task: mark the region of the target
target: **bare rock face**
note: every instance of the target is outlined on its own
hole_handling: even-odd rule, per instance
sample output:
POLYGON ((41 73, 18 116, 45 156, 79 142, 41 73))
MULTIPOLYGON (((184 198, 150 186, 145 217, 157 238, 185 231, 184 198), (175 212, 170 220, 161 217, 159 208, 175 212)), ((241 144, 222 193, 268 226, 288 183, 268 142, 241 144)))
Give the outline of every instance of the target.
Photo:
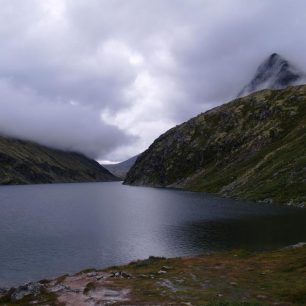
POLYGON ((293 66, 291 63, 276 53, 273 53, 259 66, 252 80, 239 92, 238 97, 242 97, 254 92, 264 89, 280 89, 291 85, 306 84, 306 75, 293 66))

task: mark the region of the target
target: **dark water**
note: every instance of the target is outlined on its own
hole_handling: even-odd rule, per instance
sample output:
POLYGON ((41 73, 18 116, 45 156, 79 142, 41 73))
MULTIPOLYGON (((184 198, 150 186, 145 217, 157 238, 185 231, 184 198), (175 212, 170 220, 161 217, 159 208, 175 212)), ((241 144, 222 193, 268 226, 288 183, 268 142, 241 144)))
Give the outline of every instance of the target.
POLYGON ((126 263, 132 260, 146 258, 151 255, 169 257, 198 254, 210 251, 241 247, 255 249, 276 248, 306 240, 306 210, 282 208, 264 204, 258 204, 219 198, 203 194, 170 190, 124 186, 119 183, 91 183, 87 184, 67 184, 0 187, 0 207, 1 211, 0 232, 0 286, 11 286, 31 280, 36 280, 77 271, 90 267, 104 267, 116 264, 126 263))

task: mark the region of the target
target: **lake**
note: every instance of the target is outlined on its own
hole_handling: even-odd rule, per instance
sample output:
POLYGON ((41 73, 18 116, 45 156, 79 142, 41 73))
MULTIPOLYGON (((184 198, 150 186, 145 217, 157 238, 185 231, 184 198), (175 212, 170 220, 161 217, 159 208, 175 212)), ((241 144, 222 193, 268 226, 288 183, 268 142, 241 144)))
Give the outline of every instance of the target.
POLYGON ((0 186, 1 221, 0 226, 0 287, 9 287, 29 281, 58 276, 62 274, 75 272, 90 267, 100 268, 129 262, 133 260, 146 258, 151 255, 171 257, 201 254, 206 252, 236 248, 261 249, 278 248, 306 240, 306 209, 301 209, 254 203, 223 198, 201 193, 196 193, 165 189, 124 186, 119 182, 105 183, 58 184, 50 185, 0 186))

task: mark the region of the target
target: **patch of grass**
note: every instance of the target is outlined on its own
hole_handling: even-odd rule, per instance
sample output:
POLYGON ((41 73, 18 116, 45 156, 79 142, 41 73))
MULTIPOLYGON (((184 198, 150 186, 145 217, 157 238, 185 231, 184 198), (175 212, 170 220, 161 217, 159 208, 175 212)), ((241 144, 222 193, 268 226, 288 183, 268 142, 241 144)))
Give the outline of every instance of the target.
POLYGON ((254 302, 255 303, 251 302, 250 303, 248 302, 210 302, 206 305, 209 306, 259 306, 263 305, 262 303, 254 302))
POLYGON ((292 287, 284 289, 280 294, 283 300, 293 303, 299 304, 302 305, 306 305, 306 286, 305 284, 298 287, 296 287, 292 288, 292 287))
POLYGON ((94 290, 97 286, 98 285, 94 282, 89 282, 86 286, 83 291, 84 294, 88 294, 90 291, 94 290))
POLYGON ((63 275, 56 279, 56 284, 60 284, 70 275, 66 274, 64 275, 63 275))
POLYGON ((84 274, 92 272, 96 272, 98 270, 94 268, 86 268, 88 269, 84 269, 77 273, 80 274, 84 273, 84 274))
MULTIPOLYGON (((175 258, 171 259, 151 257, 145 260, 134 262, 124 266, 115 267, 111 270, 120 271, 126 271, 134 276, 130 278, 108 278, 105 284, 94 280, 90 281, 86 286, 83 293, 86 294, 98 287, 113 288, 113 290, 130 289, 129 302, 117 302, 116 305, 185 305, 189 302, 193 305, 224 306, 248 306, 271 305, 301 306, 306 304, 306 246, 295 249, 289 248, 275 251, 257 252, 252 252, 241 250, 236 250, 192 257, 175 258), (166 273, 158 273, 163 266, 168 266, 166 273)), ((13 289, 0 299, 0 305, 27 305, 35 301, 40 305, 58 305, 56 294, 50 293, 45 289, 38 297, 28 296, 23 300, 15 304, 9 299, 13 289)), ((56 283, 61 283, 68 276, 64 276, 57 279, 56 283)), ((45 282, 47 289, 49 284, 45 282)))
POLYGON ((119 268, 128 271, 133 274, 133 278, 129 280, 115 280, 117 284, 131 289, 131 304, 166 304, 183 305, 188 302, 193 305, 248 306, 271 305, 279 303, 290 305, 305 305, 305 287, 306 271, 303 266, 306 256, 306 247, 296 249, 261 252, 254 252, 239 250, 194 257, 167 259, 146 259, 144 263, 136 262, 119 268), (171 268, 167 273, 160 274, 156 273, 166 261, 171 268))
POLYGON ((150 256, 148 259, 136 261, 134 262, 132 262, 128 265, 135 267, 135 268, 139 268, 148 267, 148 266, 152 267, 152 265, 160 264, 165 262, 168 260, 164 257, 160 257, 150 256))

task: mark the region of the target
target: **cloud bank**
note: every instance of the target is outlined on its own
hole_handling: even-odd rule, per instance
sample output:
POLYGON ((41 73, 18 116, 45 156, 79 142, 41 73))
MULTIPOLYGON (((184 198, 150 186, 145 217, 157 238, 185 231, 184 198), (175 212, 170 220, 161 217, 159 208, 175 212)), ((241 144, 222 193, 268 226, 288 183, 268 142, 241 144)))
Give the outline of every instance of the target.
POLYGON ((271 53, 278 52, 306 72, 306 43, 304 36, 306 29, 306 3, 302 0, 245 1, 241 0, 159 0, 153 1, 131 0, 23 0, 0 0, 0 134, 31 140, 57 148, 78 151, 97 159, 121 160, 141 152, 158 136, 169 128, 188 119, 198 113, 225 102, 236 96, 238 92, 251 78, 259 63, 271 53))

